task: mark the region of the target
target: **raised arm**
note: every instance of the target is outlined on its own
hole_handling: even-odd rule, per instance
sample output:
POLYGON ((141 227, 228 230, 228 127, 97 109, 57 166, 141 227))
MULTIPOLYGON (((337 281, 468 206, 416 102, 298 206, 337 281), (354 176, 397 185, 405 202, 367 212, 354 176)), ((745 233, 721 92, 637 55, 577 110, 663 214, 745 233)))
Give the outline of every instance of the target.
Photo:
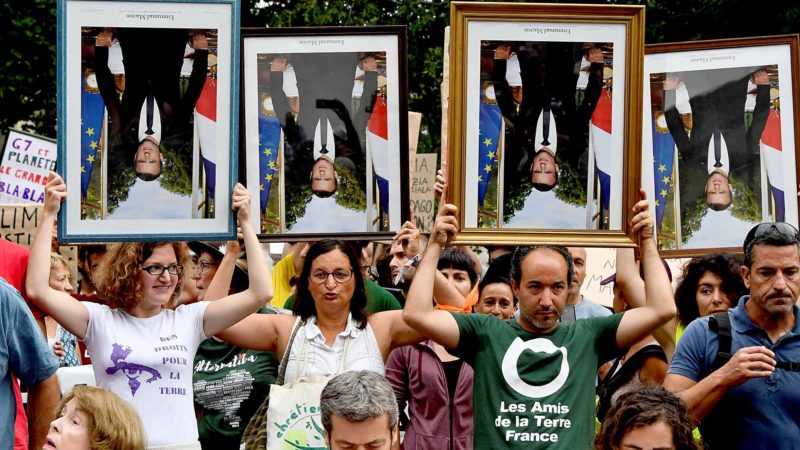
POLYGON ((52 289, 49 285, 51 242, 57 214, 60 208, 61 202, 67 195, 66 186, 62 178, 53 172, 49 172, 48 181, 45 187, 45 198, 43 214, 32 246, 27 270, 26 287, 28 298, 39 308, 54 319, 79 339, 84 339, 88 327, 89 315, 88 309, 80 302, 65 292, 52 289))
MULTIPOLYGON (((638 268, 635 261, 633 249, 625 248, 621 248, 616 250, 616 282, 618 287, 622 290, 629 305, 633 308, 643 307, 646 303, 646 295, 645 284, 639 275, 638 268)), ((671 359, 675 349, 675 341, 676 323, 674 318, 673 318, 653 331, 653 336, 661 346, 665 353, 668 361, 671 359)))
POLYGON ((250 211, 251 196, 244 186, 238 183, 234 188, 232 203, 232 208, 237 211, 237 218, 245 240, 245 245, 249 250, 247 254, 249 288, 244 291, 231 295, 209 304, 205 311, 203 325, 205 334, 209 336, 217 334, 256 311, 273 297, 273 287, 270 272, 256 234, 249 217, 250 211))
MULTIPOLYGON (((241 348, 275 352, 280 360, 292 330, 292 325, 297 316, 282 314, 252 314, 225 330, 217 333, 215 337, 241 348)), ((209 307, 215 303, 214 301, 209 307)))
POLYGON ((666 271, 660 259, 653 235, 653 219, 650 213, 645 191, 641 189, 640 194, 641 200, 633 207, 634 216, 630 224, 633 235, 638 236, 644 270, 645 296, 646 300, 643 306, 629 310, 624 315, 617 330, 616 339, 618 348, 627 348, 640 340, 675 317, 676 310, 671 287, 666 271))
POLYGON ((203 299, 211 301, 223 298, 228 295, 236 265, 236 260, 238 259, 241 248, 238 240, 227 241, 225 253, 212 280, 207 288, 203 299))
POLYGON ((443 206, 436 218, 433 231, 409 290, 402 316, 404 321, 423 336, 431 338, 448 349, 456 348, 459 342, 459 329, 455 320, 450 313, 434 309, 432 300, 439 256, 443 247, 458 231, 458 222, 455 216, 457 209, 454 205, 447 204, 443 206))

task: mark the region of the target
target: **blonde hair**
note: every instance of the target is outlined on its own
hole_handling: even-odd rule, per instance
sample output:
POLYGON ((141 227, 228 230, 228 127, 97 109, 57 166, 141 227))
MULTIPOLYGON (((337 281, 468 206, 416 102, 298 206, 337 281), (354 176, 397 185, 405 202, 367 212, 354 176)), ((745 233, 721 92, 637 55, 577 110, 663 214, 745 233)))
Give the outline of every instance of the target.
MULTIPOLYGON (((141 266, 152 254, 155 248, 163 246, 171 246, 175 252, 178 264, 185 267, 189 260, 186 244, 182 242, 127 242, 108 245, 107 251, 97 271, 97 275, 93 274, 93 281, 99 295, 109 307, 129 310, 137 305, 142 299, 142 275, 141 266)), ((174 292, 180 292, 182 279, 179 275, 174 292)))
POLYGON ((89 418, 88 428, 90 448, 94 450, 143 450, 145 446, 145 433, 141 420, 136 410, 129 404, 110 391, 101 388, 77 385, 63 397, 56 412, 56 416, 60 416, 66 405, 70 400, 75 399, 80 410, 87 414, 89 418))
POLYGON ((60 265, 68 270, 69 270, 69 266, 67 260, 60 254, 56 252, 51 252, 50 257, 50 270, 52 270, 60 265))

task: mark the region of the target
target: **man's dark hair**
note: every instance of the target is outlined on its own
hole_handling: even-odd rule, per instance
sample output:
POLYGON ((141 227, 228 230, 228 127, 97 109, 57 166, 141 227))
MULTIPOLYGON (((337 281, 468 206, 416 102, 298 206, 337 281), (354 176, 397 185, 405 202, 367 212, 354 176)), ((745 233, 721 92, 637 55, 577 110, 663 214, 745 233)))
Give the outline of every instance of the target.
POLYGON ((546 192, 551 190, 554 189, 558 182, 558 177, 557 172, 555 176, 557 178, 553 184, 539 183, 532 183, 533 188, 541 192, 546 192))
MULTIPOLYGON (((534 189, 540 192, 547 192, 553 189, 557 186, 559 177, 558 170, 554 170, 554 180, 553 184, 541 183, 531 183, 534 189)), ((540 152, 547 151, 543 150, 536 151, 530 150, 531 158, 530 156, 529 174, 528 179, 532 179, 534 167, 533 168, 534 159, 540 152)), ((556 161, 555 156, 553 156, 554 161, 556 161)))
MULTIPOLYGON (((330 197, 336 192, 337 188, 335 187, 334 190, 330 191, 324 190, 312 190, 312 192, 316 197, 321 198, 326 198, 330 197)), ((336 186, 337 182, 335 180, 334 183, 336 186)))
POLYGON ((692 420, 687 407, 679 397, 660 386, 656 387, 645 386, 622 394, 608 412, 595 441, 595 450, 611 450, 620 448, 620 444, 626 434, 632 430, 662 422, 671 430, 673 445, 676 450, 699 450, 699 446, 693 436, 692 420))
POLYGON ((724 203, 710 203, 708 204, 708 208, 714 211, 723 211, 729 208, 732 204, 732 202, 726 204, 724 203))
MULTIPOLYGON (((338 178, 332 174, 333 180, 334 185, 333 190, 329 191, 325 190, 316 190, 312 189, 312 193, 319 198, 326 198, 330 197, 334 195, 338 189, 338 178)), ((312 163, 312 169, 309 175, 309 180, 310 184, 313 184, 313 169, 317 164, 320 158, 312 163)), ((334 171, 334 173, 336 169, 335 164, 326 159, 330 163, 334 171)))
POLYGON ((360 257, 355 253, 353 245, 343 241, 326 239, 311 244, 306 255, 297 286, 296 297, 293 309, 293 313, 305 320, 317 314, 315 302, 308 287, 310 282, 311 268, 314 261, 320 256, 337 249, 343 252, 349 261, 355 283, 353 296, 350 300, 350 311, 360 330, 367 325, 367 316, 365 311, 366 303, 366 298, 363 275, 360 269, 360 257))
MULTIPOLYGON (((163 171, 163 162, 159 155, 158 159, 159 167, 159 173, 157 174, 143 173, 136 171, 136 177, 143 181, 148 182, 155 180, 160 177, 160 176, 163 171)), ((137 163, 136 159, 136 155, 138 151, 139 146, 147 140, 145 139, 136 144, 134 151, 134 171, 137 163)), ((159 145, 159 153, 161 149, 159 145)))
POLYGON ((696 299, 697 288, 700 280, 707 272, 717 276, 721 279, 721 290, 727 296, 735 300, 748 293, 741 276, 742 256, 725 253, 714 253, 692 258, 683 269, 683 274, 675 292, 675 299, 678 312, 678 318, 685 327, 700 315, 696 299))
POLYGON ((441 253, 438 261, 437 270, 448 269, 462 270, 467 272, 470 282, 470 286, 474 286, 478 278, 478 275, 475 263, 471 256, 465 252, 461 247, 446 247, 441 253))
POLYGON ((511 279, 519 286, 521 278, 521 265, 528 255, 533 252, 546 250, 554 252, 561 255, 565 260, 567 264, 567 285, 571 284, 574 274, 572 258, 566 247, 558 246, 521 246, 516 248, 511 260, 511 279))
POLYGON ((141 173, 137 172, 136 175, 140 180, 147 182, 152 181, 158 178, 160 175, 145 173, 141 173))
POLYGON ((766 223, 762 223, 753 228, 746 238, 744 246, 744 266, 750 268, 752 263, 752 258, 753 248, 757 245, 762 245, 779 247, 793 245, 800 248, 800 242, 797 235, 789 235, 782 231, 774 224, 766 223), (751 233, 755 235, 750 239, 751 233), (753 232, 758 229, 760 232, 753 232))

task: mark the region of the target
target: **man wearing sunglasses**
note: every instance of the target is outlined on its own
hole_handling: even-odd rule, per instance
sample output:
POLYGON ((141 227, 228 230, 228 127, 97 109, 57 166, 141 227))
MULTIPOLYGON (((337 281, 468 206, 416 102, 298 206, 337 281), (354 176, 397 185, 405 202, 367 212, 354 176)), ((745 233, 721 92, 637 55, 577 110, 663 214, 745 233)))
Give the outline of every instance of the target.
POLYGON ((739 299, 738 306, 712 318, 704 317, 691 323, 681 338, 664 383, 666 387, 683 398, 699 423, 706 449, 750 449, 754 448, 795 449, 800 441, 800 423, 797 418, 800 410, 800 324, 797 320, 798 307, 794 304, 800 292, 800 237, 796 228, 786 223, 761 223, 748 233, 743 246, 745 258, 741 271, 744 282, 751 294, 739 299), (730 355, 726 358, 721 349, 730 347, 730 355), (727 317, 730 326, 722 325, 727 317))

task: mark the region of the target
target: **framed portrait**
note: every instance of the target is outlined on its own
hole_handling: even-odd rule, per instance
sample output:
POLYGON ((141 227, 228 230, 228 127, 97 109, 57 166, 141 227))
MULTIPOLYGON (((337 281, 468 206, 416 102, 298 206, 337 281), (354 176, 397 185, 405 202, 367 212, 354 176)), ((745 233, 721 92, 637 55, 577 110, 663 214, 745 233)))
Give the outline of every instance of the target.
POLYGON ((237 178, 238 128, 239 2, 232 0, 146 1, 141 2, 58 0, 58 42, 59 174, 64 178, 69 194, 59 214, 59 239, 65 242, 226 239, 235 237, 236 222, 230 208, 232 188, 237 178))
POLYGON ((659 246, 663 255, 692 256, 712 250, 741 252, 744 238, 753 225, 766 221, 783 221, 798 225, 796 148, 798 143, 797 76, 798 35, 781 36, 650 45, 646 48, 643 120, 643 183, 651 193, 652 208, 656 213, 659 246))
POLYGON ((611 6, 453 2, 451 6, 451 41, 449 157, 448 166, 449 200, 459 206, 461 232, 456 240, 469 244, 502 243, 563 244, 590 246, 633 246, 627 229, 632 207, 638 198, 639 166, 641 72, 643 52, 644 8, 635 6, 611 6))
POLYGON ((406 60, 406 30, 403 26, 242 29, 243 103, 243 145, 245 149, 247 185, 255 199, 252 216, 263 240, 332 235, 347 237, 386 235, 399 228, 409 213, 406 60))

